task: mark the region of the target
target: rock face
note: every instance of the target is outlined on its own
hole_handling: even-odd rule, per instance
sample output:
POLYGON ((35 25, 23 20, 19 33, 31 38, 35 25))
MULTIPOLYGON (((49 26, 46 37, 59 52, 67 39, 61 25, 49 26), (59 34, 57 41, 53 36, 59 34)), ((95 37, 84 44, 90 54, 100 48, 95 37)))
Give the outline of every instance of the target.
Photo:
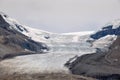
MULTIPOLYGON (((19 53, 20 55, 20 51, 23 55, 22 51, 23 52, 24 52, 25 55, 25 52, 40 53, 44 51, 44 50, 48 50, 48 48, 45 44, 38 42, 36 42, 32 40, 28 37, 24 35, 18 31, 11 27, 13 26, 11 25, 7 22, 5 21, 4 17, 6 17, 8 16, 4 14, 0 14, 0 56, 2 59, 3 55, 5 55, 3 56, 10 54, 8 55, 13 54, 15 54, 19 53)), ((19 27, 18 25, 15 26, 19 27)))
POLYGON ((112 23, 112 24, 107 25, 107 26, 103 27, 100 31, 97 32, 95 34, 91 35, 91 38, 93 38, 93 39, 98 39, 107 35, 120 35, 120 25, 119 24, 120 24, 120 21, 117 21, 117 23, 116 24, 114 23, 114 24, 112 23), (117 24, 117 25, 116 25, 117 24))
POLYGON ((119 80, 120 78, 120 37, 119 35, 115 42, 111 45, 109 51, 105 53, 97 53, 84 55, 82 56, 77 58, 74 62, 70 63, 66 63, 66 66, 68 66, 72 73, 75 74, 88 76, 97 78, 101 80, 119 80))

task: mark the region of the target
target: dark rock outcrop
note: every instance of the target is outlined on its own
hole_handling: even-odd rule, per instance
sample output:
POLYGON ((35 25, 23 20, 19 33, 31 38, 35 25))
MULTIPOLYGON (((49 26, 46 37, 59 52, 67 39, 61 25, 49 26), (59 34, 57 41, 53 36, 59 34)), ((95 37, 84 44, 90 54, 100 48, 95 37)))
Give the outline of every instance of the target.
POLYGON ((110 26, 103 27, 102 30, 99 31, 94 34, 93 33, 90 37, 94 39, 98 39, 107 35, 120 35, 120 26, 115 28, 113 28, 113 25, 108 25, 110 26))
POLYGON ((120 80, 120 38, 119 36, 110 47, 110 50, 108 52, 104 53, 96 53, 84 55, 80 57, 77 58, 74 62, 70 63, 69 63, 64 64, 68 67, 69 67, 70 71, 74 74, 83 75, 92 77, 97 78, 101 80, 120 80))

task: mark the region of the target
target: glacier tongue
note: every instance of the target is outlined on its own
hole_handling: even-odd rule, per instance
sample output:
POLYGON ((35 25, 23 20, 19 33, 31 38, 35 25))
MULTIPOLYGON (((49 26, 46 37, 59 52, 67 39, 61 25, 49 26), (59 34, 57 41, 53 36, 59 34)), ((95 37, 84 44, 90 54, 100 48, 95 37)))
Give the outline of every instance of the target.
MULTIPOLYGON (((68 36, 62 35, 58 36, 57 34, 57 38, 53 36, 52 35, 53 39, 50 37, 46 43, 50 48, 50 51, 48 53, 44 54, 38 54, 22 56, 19 56, 12 59, 4 60, 0 63, 0 67, 2 67, 6 68, 7 71, 3 71, 5 72, 16 73, 14 72, 21 73, 32 73, 30 74, 35 73, 69 73, 68 67, 67 69, 64 65, 69 59, 70 59, 76 56, 80 56, 84 54, 89 54, 95 52, 96 49, 91 47, 90 48, 91 44, 85 41, 90 37, 87 35, 83 36, 79 36, 77 40, 79 41, 75 42, 77 41, 74 41, 74 36, 70 35, 68 36)), ((74 60, 76 58, 72 59, 74 60)))
MULTIPOLYGON (((76 41, 74 42, 72 41, 73 37, 69 36, 71 35, 65 37, 64 35, 61 36, 56 39, 60 39, 58 40, 51 41, 53 40, 51 39, 50 41, 46 42, 50 48, 50 52, 49 52, 45 54, 38 54, 30 55, 20 56, 10 59, 4 60, 0 62, 0 68, 2 67, 6 68, 4 72, 14 73, 16 72, 21 74, 22 73, 30 73, 28 74, 37 73, 69 73, 68 67, 67 69, 64 65, 67 61, 71 60, 69 61, 73 61, 78 57, 76 56, 81 56, 81 55, 94 53, 97 50, 94 48, 99 47, 99 44, 98 45, 96 40, 93 47, 89 42, 86 41, 89 40, 89 35, 80 36, 77 43, 76 41), (67 37, 68 41, 63 39, 66 39, 67 37)), ((101 43, 103 42, 105 45, 104 40, 112 41, 111 38, 111 36, 107 36, 107 37, 102 38, 101 42, 99 39, 98 43, 101 43)), ((115 36, 113 36, 113 39, 115 39, 115 36)))

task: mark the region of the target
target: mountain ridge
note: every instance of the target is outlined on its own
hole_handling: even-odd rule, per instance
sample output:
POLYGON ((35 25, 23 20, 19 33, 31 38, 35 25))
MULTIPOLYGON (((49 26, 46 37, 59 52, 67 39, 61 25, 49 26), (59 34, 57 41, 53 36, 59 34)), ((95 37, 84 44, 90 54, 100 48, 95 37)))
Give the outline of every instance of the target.
POLYGON ((23 34, 17 30, 11 27, 15 27, 14 26, 10 24, 5 20, 3 16, 7 17, 6 16, 5 14, 0 14, 0 49, 1 47, 0 51, 1 53, 0 55, 3 55, 0 57, 4 56, 3 57, 7 55, 11 55, 9 54, 13 55, 11 53, 15 54, 14 55, 19 53, 19 52, 23 53, 21 52, 28 52, 26 53, 30 52, 28 53, 33 52, 39 53, 43 52, 42 49, 46 49, 47 51, 47 47, 44 43, 36 42, 32 40, 28 37, 23 34))

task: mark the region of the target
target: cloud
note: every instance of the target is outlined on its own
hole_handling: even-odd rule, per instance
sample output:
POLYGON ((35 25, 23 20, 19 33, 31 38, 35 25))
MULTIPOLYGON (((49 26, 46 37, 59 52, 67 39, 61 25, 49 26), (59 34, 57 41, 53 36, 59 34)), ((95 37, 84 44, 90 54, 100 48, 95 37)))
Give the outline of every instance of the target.
POLYGON ((0 0, 0 10, 15 18, 21 22, 23 24, 30 25, 30 26, 54 32, 71 32, 75 31, 92 30, 96 30, 101 26, 108 22, 109 21, 120 18, 120 3, 118 3, 118 0, 0 0))

